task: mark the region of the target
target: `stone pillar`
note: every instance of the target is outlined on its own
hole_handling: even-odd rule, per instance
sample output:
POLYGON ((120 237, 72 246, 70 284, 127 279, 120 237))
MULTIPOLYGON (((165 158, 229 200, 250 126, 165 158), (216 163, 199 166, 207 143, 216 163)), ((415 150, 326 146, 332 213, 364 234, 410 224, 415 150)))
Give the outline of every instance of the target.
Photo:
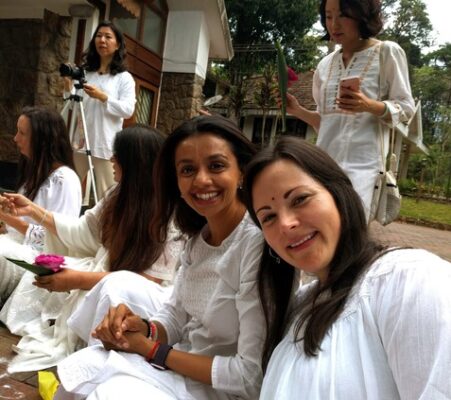
POLYGON ((162 83, 160 90, 160 97, 157 127, 163 132, 167 134, 171 132, 179 125, 183 122, 197 115, 203 101, 202 88, 205 81, 197 75, 192 73, 173 73, 167 72, 163 74, 162 83))
POLYGON ((166 32, 166 39, 163 60, 163 72, 157 121, 157 125, 164 133, 169 133, 182 122, 197 115, 203 101, 202 89, 205 79, 208 61, 210 38, 205 15, 203 11, 169 11, 166 32))
POLYGON ((0 127, 0 161, 16 161, 19 155, 13 140, 16 130, 17 118, 22 108, 27 105, 44 105, 57 110, 62 107, 62 93, 63 87, 59 75, 58 68, 60 63, 67 61, 69 52, 71 18, 63 17, 45 10, 43 19, 0 19, 0 119, 2 123, 0 127))

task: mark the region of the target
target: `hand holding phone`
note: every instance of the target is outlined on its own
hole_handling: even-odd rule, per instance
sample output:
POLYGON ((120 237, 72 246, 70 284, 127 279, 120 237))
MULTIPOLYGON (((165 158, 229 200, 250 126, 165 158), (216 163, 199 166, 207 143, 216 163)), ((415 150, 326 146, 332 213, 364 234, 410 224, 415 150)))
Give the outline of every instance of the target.
POLYGON ((342 88, 348 89, 356 92, 360 90, 360 77, 358 76, 349 76, 351 77, 342 78, 340 81, 340 86, 339 84, 340 92, 339 97, 346 97, 346 95, 342 95, 341 92, 342 88))

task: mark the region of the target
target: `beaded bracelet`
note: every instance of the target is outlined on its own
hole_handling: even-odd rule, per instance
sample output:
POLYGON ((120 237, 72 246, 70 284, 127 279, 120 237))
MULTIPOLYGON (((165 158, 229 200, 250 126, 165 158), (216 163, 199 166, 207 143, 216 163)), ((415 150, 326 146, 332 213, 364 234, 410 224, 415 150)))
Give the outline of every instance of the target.
POLYGON ((151 330, 150 321, 147 320, 143 318, 141 318, 142 320, 146 325, 147 329, 146 338, 150 338, 151 336, 151 332, 152 334, 151 330))
POLYGON ((150 334, 151 335, 150 337, 151 339, 156 341, 158 338, 158 330, 156 325, 153 321, 149 321, 150 331, 151 331, 150 334))

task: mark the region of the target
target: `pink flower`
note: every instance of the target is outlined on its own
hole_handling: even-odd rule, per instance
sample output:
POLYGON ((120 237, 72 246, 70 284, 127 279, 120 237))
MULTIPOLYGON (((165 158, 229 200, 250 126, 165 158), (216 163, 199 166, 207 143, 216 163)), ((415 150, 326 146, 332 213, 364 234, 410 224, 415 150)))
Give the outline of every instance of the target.
POLYGON ((53 272, 57 272, 61 270, 62 269, 61 265, 64 265, 65 258, 62 256, 50 254, 41 254, 35 258, 34 263, 35 265, 39 265, 52 270, 53 272))
POLYGON ((287 66, 288 82, 288 86, 291 86, 291 84, 299 79, 297 74, 296 73, 292 68, 288 67, 287 66))

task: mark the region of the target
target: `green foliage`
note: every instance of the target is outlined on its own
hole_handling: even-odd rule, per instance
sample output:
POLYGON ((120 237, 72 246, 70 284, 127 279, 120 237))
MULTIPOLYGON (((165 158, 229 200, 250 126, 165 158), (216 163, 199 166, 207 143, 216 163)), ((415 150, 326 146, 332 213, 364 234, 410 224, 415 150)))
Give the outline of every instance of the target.
POLYGON ((274 82, 275 72, 274 66, 271 64, 267 64, 263 70, 262 76, 262 80, 258 82, 257 89, 254 94, 254 100, 257 105, 262 109, 263 113, 267 112, 271 107, 275 106, 275 100, 272 94, 273 90, 276 86, 274 82))
POLYGON ((281 106, 281 115, 282 127, 281 132, 286 132, 286 110, 287 100, 286 100, 288 85, 288 79, 287 66, 282 48, 280 42, 276 41, 275 46, 277 50, 277 57, 278 77, 279 91, 282 103, 281 106))
POLYGON ((326 54, 326 50, 324 47, 325 43, 321 39, 319 33, 317 36, 307 35, 298 37, 290 47, 289 52, 287 52, 286 57, 287 64, 297 72, 314 70, 321 58, 323 58, 326 54))
POLYGON ((228 71, 231 83, 235 84, 244 77, 261 72, 265 65, 275 61, 274 39, 278 38, 283 43, 297 45, 296 41, 306 35, 318 18, 318 4, 316 0, 225 0, 226 7, 235 54, 234 58, 223 67, 228 71))
POLYGON ((427 13, 426 6, 423 0, 400 0, 397 2, 391 2, 392 4, 384 10, 389 14, 389 25, 381 37, 387 39, 397 42, 405 51, 410 65, 419 66, 423 64, 421 49, 430 46, 430 34, 432 30, 432 26, 427 13))

